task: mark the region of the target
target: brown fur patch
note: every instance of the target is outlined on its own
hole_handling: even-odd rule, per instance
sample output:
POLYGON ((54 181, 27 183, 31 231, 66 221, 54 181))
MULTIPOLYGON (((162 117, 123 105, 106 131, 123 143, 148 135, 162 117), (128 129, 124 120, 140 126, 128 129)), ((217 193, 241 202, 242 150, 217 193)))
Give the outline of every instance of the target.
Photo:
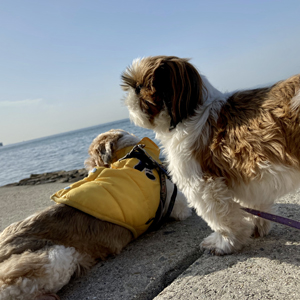
POLYGON ((32 217, 11 225, 0 234, 0 262, 4 261, 14 254, 19 254, 27 250, 35 252, 43 248, 53 245, 63 245, 67 247, 74 247, 78 252, 87 254, 96 259, 100 259, 104 260, 108 255, 118 254, 132 239, 132 235, 129 230, 117 225, 97 219, 74 208, 62 204, 58 204, 48 208, 32 217))
POLYGON ((127 92, 130 86, 135 89, 135 93, 139 98, 141 110, 149 116, 149 120, 152 124, 156 115, 166 106, 175 126, 184 119, 193 115, 197 106, 203 102, 202 96, 204 87, 203 86, 201 77, 195 67, 188 62, 188 59, 184 59, 172 56, 155 56, 142 59, 139 63, 139 68, 130 67, 123 73, 122 78, 123 82, 122 87, 127 92))
POLYGON ((46 272, 45 266, 49 261, 46 251, 42 251, 35 253, 30 251, 26 251, 19 255, 15 254, 1 264, 0 271, 0 281, 6 284, 13 284, 21 277, 26 277, 30 278, 33 277, 37 278, 45 276, 46 272))
POLYGON ((90 156, 85 162, 85 167, 86 165, 87 170, 90 170, 97 166, 104 167, 102 166, 109 167, 114 160, 114 155, 117 143, 117 141, 124 135, 120 133, 113 133, 114 129, 99 135, 94 139, 89 148, 88 152, 90 156))
MULTIPOLYGON (((300 109, 291 110, 290 105, 290 101, 294 96, 300 87, 300 75, 296 75, 284 81, 278 83, 269 88, 264 88, 238 92, 232 95, 224 105, 220 112, 218 121, 214 122, 211 118, 205 126, 209 126, 211 134, 209 144, 205 146, 203 144, 195 149, 193 154, 200 163, 204 174, 209 177, 224 177, 230 185, 234 182, 238 182, 242 181, 247 182, 252 179, 260 173, 258 165, 260 163, 269 162, 275 164, 281 164, 299 168, 300 148, 300 117, 299 115, 300 109)), ((198 141, 195 146, 199 144, 198 141)))

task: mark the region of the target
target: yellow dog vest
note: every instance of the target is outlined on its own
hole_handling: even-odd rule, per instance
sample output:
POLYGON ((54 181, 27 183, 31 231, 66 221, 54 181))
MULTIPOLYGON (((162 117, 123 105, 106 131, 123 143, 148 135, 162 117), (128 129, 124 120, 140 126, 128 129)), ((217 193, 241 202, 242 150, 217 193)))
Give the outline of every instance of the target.
MULTIPOLYGON (((160 197, 160 182, 158 173, 155 169, 151 170, 146 167, 143 162, 136 158, 130 158, 114 162, 111 166, 111 168, 97 167, 92 170, 87 177, 59 191, 50 197, 57 203, 62 203, 73 207, 102 220, 106 221, 128 228, 133 234, 135 238, 145 232, 151 224, 152 219, 154 219, 159 205, 160 197)), ((144 144, 147 152, 153 159, 160 163, 159 156, 160 151, 157 145, 148 138, 144 138, 137 144, 144 144)), ((128 147, 120 150, 116 153, 117 159, 124 157, 133 147, 128 147)))

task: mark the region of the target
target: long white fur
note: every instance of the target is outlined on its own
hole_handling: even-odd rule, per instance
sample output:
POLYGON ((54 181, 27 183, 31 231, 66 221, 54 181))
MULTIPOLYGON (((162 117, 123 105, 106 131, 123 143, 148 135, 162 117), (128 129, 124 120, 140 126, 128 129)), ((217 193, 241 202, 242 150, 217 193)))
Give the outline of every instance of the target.
MULTIPOLYGON (((133 89, 129 90, 125 103, 129 107, 130 118, 136 125, 155 130, 157 139, 163 144, 163 152, 169 164, 169 169, 173 180, 179 187, 200 216, 205 216, 208 225, 215 231, 201 243, 202 248, 210 249, 219 255, 231 253, 249 242, 254 227, 256 225, 261 236, 266 235, 271 228, 271 222, 253 217, 240 209, 242 205, 273 213, 273 206, 274 200, 299 187, 300 177, 300 171, 281 165, 273 165, 267 162, 260 166, 262 173, 261 178, 257 178, 247 185, 242 184, 238 187, 230 188, 225 184, 222 178, 204 181, 202 177, 202 171, 198 162, 194 160, 191 154, 196 138, 201 137, 204 148, 208 138, 209 130, 205 125, 209 116, 218 117, 222 105, 232 93, 223 94, 212 86, 204 75, 200 75, 207 92, 204 92, 204 103, 197 108, 194 117, 188 118, 179 123, 174 130, 169 131, 170 118, 165 107, 155 118, 153 124, 149 122, 148 117, 140 108, 138 99, 133 89)), ((295 110, 300 104, 300 90, 292 100, 292 106, 295 110)), ((136 63, 131 67, 138 68, 138 64, 136 63)))

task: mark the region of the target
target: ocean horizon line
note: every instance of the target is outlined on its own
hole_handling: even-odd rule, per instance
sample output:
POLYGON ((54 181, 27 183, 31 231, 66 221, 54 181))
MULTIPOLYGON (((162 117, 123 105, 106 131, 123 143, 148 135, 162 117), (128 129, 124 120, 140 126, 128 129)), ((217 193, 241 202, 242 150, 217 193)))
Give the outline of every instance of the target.
POLYGON ((129 120, 129 118, 123 118, 125 119, 121 119, 108 122, 104 123, 101 123, 97 125, 90 126, 63 132, 58 133, 45 136, 41 137, 14 143, 7 144, 3 144, 0 148, 0 150, 9 147, 14 146, 18 146, 21 144, 25 144, 37 141, 42 141, 40 140, 47 139, 52 137, 56 137, 69 134, 71 133, 75 133, 79 131, 89 130, 93 128, 95 128, 99 126, 105 126, 116 123, 129 120))
POLYGON ((106 132, 112 129, 122 129, 131 133, 139 137, 143 137, 147 136, 155 141, 155 135, 153 131, 136 126, 131 122, 129 118, 113 121, 101 124, 51 135, 23 142, 8 145, 0 148, 0 186, 7 184, 14 183, 28 177, 32 174, 40 174, 62 170, 66 171, 84 168, 84 162, 88 155, 88 150, 92 140, 101 133, 106 132))

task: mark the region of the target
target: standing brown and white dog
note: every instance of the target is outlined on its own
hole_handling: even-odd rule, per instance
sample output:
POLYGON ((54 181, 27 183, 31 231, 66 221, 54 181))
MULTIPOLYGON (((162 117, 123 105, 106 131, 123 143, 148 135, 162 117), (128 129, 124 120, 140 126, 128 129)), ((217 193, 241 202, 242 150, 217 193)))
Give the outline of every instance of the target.
MULTIPOLYGON (((55 293, 68 283, 73 274, 79 274, 88 269, 99 260, 104 260, 107 256, 118 254, 133 238, 132 232, 126 228, 109 222, 103 221, 67 205, 59 204, 52 206, 21 221, 14 223, 5 229, 0 235, 0 299, 11 300, 30 300, 37 299, 42 300, 59 299, 55 293)), ((117 159, 116 152, 127 147, 136 145, 139 141, 137 137, 122 130, 112 130, 99 135, 91 144, 89 150, 90 157, 85 161, 87 169, 91 171, 95 167, 109 167, 117 159)), ((191 210, 187 205, 184 194, 178 193, 171 216, 181 221, 191 215, 191 210)), ((171 196, 174 186, 168 179, 166 185, 168 191, 166 203, 170 201, 171 196)))
POLYGON ((191 205, 195 207, 197 213, 205 219, 214 232, 202 242, 201 246, 217 255, 230 254, 248 243, 252 234, 263 236, 270 232, 271 226, 269 221, 253 217, 242 210, 241 206, 252 208, 268 212, 272 212, 274 200, 299 187, 300 183, 300 74, 269 87, 236 92, 232 94, 223 94, 212 86, 186 59, 170 56, 157 56, 134 60, 132 64, 122 75, 123 89, 128 92, 125 103, 128 107, 131 119, 137 125, 154 130, 158 139, 162 142, 173 180, 184 193, 191 205))

